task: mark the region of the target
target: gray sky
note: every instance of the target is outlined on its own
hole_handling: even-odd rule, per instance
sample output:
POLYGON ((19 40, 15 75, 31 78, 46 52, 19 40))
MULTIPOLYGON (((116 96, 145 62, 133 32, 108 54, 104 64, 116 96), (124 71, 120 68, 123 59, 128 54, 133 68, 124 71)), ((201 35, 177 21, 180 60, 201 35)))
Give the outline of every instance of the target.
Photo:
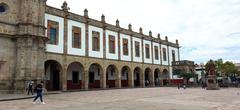
MULTIPOLYGON (((131 23, 134 31, 138 32, 140 26, 143 28, 144 33, 148 35, 149 30, 152 30, 154 36, 157 36, 157 32, 161 34, 161 38, 164 39, 164 36, 168 36, 168 39, 174 43, 177 38, 181 46, 181 60, 192 60, 198 63, 205 62, 211 59, 215 59, 222 58, 226 61, 227 60, 240 63, 240 0, 66 0, 70 8, 70 11, 77 14, 83 15, 83 11, 86 7, 89 12, 89 16, 94 19, 100 20, 102 14, 106 15, 106 22, 115 25, 116 18, 120 20, 120 26, 127 29, 128 24, 131 23)), ((64 0, 48 0, 47 4, 56 8, 60 8, 64 0)))

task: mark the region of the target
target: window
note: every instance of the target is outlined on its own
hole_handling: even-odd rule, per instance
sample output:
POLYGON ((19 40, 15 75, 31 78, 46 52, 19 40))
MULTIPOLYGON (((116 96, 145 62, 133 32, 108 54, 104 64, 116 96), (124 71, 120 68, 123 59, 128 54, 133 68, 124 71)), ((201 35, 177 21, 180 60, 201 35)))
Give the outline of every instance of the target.
POLYGON ((163 48, 163 60, 166 61, 167 61, 166 50, 166 48, 163 48))
POLYGON ((123 55, 128 55, 128 39, 123 38, 123 55))
POLYGON ((158 50, 158 46, 154 46, 155 56, 155 60, 158 60, 159 58, 158 50))
POLYGON ((49 37, 49 43, 48 41, 49 44, 58 45, 58 29, 59 25, 58 22, 48 20, 47 33, 48 39, 49 37))
POLYGON ((79 72, 77 71, 72 71, 72 83, 76 84, 79 83, 79 72))
POLYGON ((73 27, 72 32, 72 47, 75 48, 81 48, 81 28, 77 27, 73 27))
POLYGON ((100 33, 95 31, 92 31, 92 50, 95 51, 99 51, 100 49, 100 33))
POLYGON ((3 3, 1 3, 0 6, 0 14, 3 13, 7 12, 8 8, 9 8, 7 4, 3 3))
POLYGON ((140 57, 140 43, 137 41, 135 41, 135 55, 136 57, 140 57))
POLYGON ((172 61, 175 62, 175 52, 176 51, 172 50, 172 61))
POLYGON ((115 53, 115 36, 109 35, 109 53, 115 53))
POLYGON ((150 59, 148 58, 150 58, 150 53, 149 44, 145 44, 145 52, 146 58, 150 59))
POLYGON ((0 5, 0 13, 2 13, 6 11, 6 8, 2 5, 0 5))

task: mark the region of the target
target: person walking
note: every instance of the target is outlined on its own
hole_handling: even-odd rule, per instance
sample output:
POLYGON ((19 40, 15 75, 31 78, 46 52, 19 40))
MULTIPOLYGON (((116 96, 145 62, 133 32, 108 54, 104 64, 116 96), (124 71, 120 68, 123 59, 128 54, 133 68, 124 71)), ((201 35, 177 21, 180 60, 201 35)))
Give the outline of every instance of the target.
POLYGON ((32 103, 35 104, 37 103, 35 101, 39 98, 40 98, 41 104, 45 104, 44 100, 43 102, 43 96, 42 98, 43 94, 43 82, 42 80, 40 84, 36 84, 38 85, 34 88, 34 90, 37 94, 32 103))
POLYGON ((203 81, 202 84, 202 89, 205 89, 205 85, 203 81))
POLYGON ((27 89, 27 93, 29 96, 30 91, 33 96, 33 81, 29 81, 27 89))
POLYGON ((184 91, 186 88, 186 84, 183 84, 184 91))
POLYGON ((149 84, 149 81, 147 79, 146 81, 146 86, 150 85, 149 84))
POLYGON ((180 89, 180 83, 178 83, 178 89, 180 89))

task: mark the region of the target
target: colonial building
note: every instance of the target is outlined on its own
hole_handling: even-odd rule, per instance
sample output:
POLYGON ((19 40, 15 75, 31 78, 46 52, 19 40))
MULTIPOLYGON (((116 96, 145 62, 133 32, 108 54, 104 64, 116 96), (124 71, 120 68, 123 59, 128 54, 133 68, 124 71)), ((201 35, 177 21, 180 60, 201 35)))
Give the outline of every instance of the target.
MULTIPOLYGON (((178 83, 184 83, 182 78, 180 78, 180 74, 183 73, 189 73, 196 74, 195 65, 193 61, 185 60, 181 60, 183 61, 176 61, 172 62, 173 70, 173 79, 174 79, 176 80, 171 80, 171 82, 175 84, 178 83)), ((190 78, 190 82, 197 82, 197 78, 190 78)))
POLYGON ((30 80, 39 81, 44 79, 47 90, 64 90, 81 89, 104 88, 144 87, 149 86, 155 86, 166 85, 172 77, 172 62, 180 60, 178 40, 174 43, 168 41, 168 37, 161 39, 159 34, 155 38, 150 30, 148 35, 144 35, 141 27, 138 32, 134 32, 130 23, 127 30, 121 27, 118 19, 115 25, 109 24, 105 21, 105 17, 103 14, 100 22, 88 17, 88 10, 84 10, 83 16, 69 12, 69 9, 66 2, 63 3, 62 10, 46 5, 46 0, 1 0, 0 3, 0 90, 12 91, 24 90, 26 82, 30 80))

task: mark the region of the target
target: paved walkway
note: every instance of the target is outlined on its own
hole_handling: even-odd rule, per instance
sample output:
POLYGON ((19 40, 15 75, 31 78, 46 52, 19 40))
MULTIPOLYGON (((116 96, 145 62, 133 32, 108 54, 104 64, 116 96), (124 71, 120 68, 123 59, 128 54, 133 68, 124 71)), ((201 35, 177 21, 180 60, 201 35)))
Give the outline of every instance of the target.
POLYGON ((6 101, 19 99, 23 99, 32 98, 33 96, 33 95, 19 94, 0 94, 0 101, 6 101))
POLYGON ((61 93, 61 94, 48 95, 44 97, 46 104, 47 105, 43 105, 39 103, 35 105, 31 103, 32 99, 5 101, 0 101, 0 110, 240 110, 240 88, 231 88, 227 89, 215 90, 210 91, 197 88, 186 89, 186 90, 168 87, 162 87, 160 88, 148 88, 126 89, 106 90, 94 91, 72 92, 61 93))
MULTIPOLYGON (((7 101, 16 100, 29 99, 34 97, 35 95, 34 93, 34 95, 20 94, 0 94, 0 101, 7 101)), ((62 92, 56 91, 53 92, 48 92, 47 94, 49 95, 54 94, 58 94, 62 92)))

